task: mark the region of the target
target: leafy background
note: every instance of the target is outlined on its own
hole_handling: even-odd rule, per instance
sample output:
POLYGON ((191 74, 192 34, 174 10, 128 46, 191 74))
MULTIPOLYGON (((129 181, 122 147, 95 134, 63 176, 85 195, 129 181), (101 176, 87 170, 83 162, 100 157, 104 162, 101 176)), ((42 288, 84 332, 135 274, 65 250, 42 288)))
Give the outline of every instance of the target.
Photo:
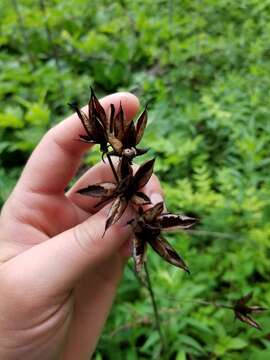
MULTIPOLYGON (((166 0, 114 0, 0 0, 0 43, 0 196, 2 205, 14 185, 27 158, 45 131, 69 113, 66 103, 77 99, 82 105, 88 101, 90 83, 100 96, 119 90, 129 90, 138 95, 143 105, 150 101, 150 122, 143 142, 151 149, 150 155, 158 156, 156 170, 165 190, 167 206, 170 210, 198 215, 201 220, 200 227, 187 234, 175 234, 169 238, 190 266, 191 277, 163 262, 154 254, 148 254, 149 265, 162 319, 162 325, 168 347, 163 359, 220 359, 224 360, 245 359, 270 359, 270 319, 267 313, 257 318, 264 330, 260 332, 234 321, 232 314, 226 310, 198 304, 198 298, 227 303, 252 290, 254 294, 254 302, 266 306, 270 305, 269 270, 270 238, 269 214, 270 126, 270 76, 270 0, 233 1, 229 0, 166 0)), ((142 288, 134 276, 131 262, 126 270, 115 304, 95 355, 96 360, 117 359, 159 359, 159 338, 154 326, 151 303, 146 289, 142 288)), ((98 160, 95 152, 85 158, 86 165, 98 160)))

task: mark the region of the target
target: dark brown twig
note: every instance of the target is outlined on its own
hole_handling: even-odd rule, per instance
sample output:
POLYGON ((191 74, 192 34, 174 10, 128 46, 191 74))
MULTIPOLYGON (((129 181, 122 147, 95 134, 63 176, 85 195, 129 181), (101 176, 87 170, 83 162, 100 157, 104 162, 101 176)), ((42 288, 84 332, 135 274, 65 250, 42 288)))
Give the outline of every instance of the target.
POLYGON ((116 181, 119 182, 119 179, 113 163, 111 159, 111 157, 108 153, 107 156, 109 163, 110 166, 116 181))

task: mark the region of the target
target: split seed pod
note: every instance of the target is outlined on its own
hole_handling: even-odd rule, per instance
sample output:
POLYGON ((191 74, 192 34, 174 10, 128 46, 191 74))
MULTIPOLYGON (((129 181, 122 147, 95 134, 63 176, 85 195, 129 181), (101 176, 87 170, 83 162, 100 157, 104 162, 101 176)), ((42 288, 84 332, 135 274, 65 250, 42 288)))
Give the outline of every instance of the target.
POLYGON ((235 304, 232 308, 234 312, 236 318, 252 327, 257 328, 255 329, 261 330, 261 326, 250 316, 250 314, 255 313, 259 313, 268 309, 258 306, 248 306, 247 304, 251 299, 253 295, 252 293, 248 293, 248 294, 242 297, 238 300, 237 300, 235 304))
POLYGON ((78 190, 78 193, 89 196, 101 198, 101 201, 95 206, 99 206, 113 200, 108 216, 105 227, 105 231, 112 225, 116 223, 120 219, 130 202, 134 205, 142 206, 151 203, 150 199, 143 192, 139 191, 149 180, 153 172, 154 159, 148 161, 141 165, 134 176, 133 174, 133 170, 127 158, 123 156, 118 166, 118 177, 119 179, 117 183, 110 182, 106 182, 88 186, 88 187, 78 190))
POLYGON ((103 154, 108 152, 108 142, 107 138, 108 120, 104 109, 97 98, 92 88, 91 89, 91 94, 90 99, 88 105, 88 116, 80 109, 76 103, 69 104, 76 112, 85 130, 86 134, 82 135, 79 135, 80 140, 87 143, 96 144, 100 144, 100 149, 103 154))
POLYGON ((167 213, 162 214, 164 207, 163 202, 162 201, 144 212, 140 207, 137 218, 131 220, 129 223, 132 227, 135 237, 133 247, 133 255, 135 263, 135 270, 139 273, 145 261, 147 245, 148 244, 166 261, 173 265, 181 268, 187 272, 189 272, 188 268, 181 256, 179 255, 162 235, 162 231, 167 231, 179 229, 187 229, 193 226, 197 220, 193 218, 183 215, 178 215, 167 213))
POLYGON ((140 149, 136 147, 142 139, 147 122, 147 109, 145 109, 138 119, 135 127, 134 121, 129 122, 125 119, 125 115, 121 104, 118 112, 115 116, 115 110, 114 105, 111 105, 111 111, 109 123, 108 141, 113 149, 110 155, 120 156, 125 156, 131 160, 136 156, 142 155, 147 152, 147 149, 140 149))

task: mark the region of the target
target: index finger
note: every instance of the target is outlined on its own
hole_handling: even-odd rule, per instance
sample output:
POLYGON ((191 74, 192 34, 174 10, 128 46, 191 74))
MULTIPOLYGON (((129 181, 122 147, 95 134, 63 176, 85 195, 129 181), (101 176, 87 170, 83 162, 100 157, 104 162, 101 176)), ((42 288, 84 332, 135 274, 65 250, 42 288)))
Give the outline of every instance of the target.
MULTIPOLYGON (((19 185, 28 190, 28 191, 49 194, 63 193, 65 188, 74 175, 79 165, 82 155, 92 146, 80 141, 74 141, 83 130, 82 126, 77 114, 73 114, 50 130, 42 139, 30 157, 20 178, 19 185)), ((126 115, 126 119, 132 119, 138 110, 139 104, 137 97, 130 93, 124 92, 117 93, 107 96, 100 100, 100 101, 106 112, 112 103, 117 109, 121 103, 126 115)))

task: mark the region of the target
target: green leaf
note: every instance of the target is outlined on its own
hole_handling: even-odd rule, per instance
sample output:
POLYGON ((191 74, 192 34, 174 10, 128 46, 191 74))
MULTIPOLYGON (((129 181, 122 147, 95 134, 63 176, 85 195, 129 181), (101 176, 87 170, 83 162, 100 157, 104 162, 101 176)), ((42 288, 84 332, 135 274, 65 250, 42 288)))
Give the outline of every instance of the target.
POLYGON ((44 126, 48 124, 50 119, 50 111, 48 107, 45 104, 35 103, 29 107, 27 112, 25 116, 25 119, 31 124, 36 125, 40 125, 44 126))
POLYGON ((142 351, 146 351, 150 349, 152 347, 156 345, 160 340, 159 335, 157 331, 152 331, 148 337, 146 341, 142 347, 141 348, 142 351))
POLYGON ((227 352, 227 351, 236 350, 240 350, 246 347, 248 344, 246 341, 240 338, 231 338, 227 336, 221 338, 215 347, 215 353, 220 356, 221 356, 227 352))
POLYGON ((186 353, 183 351, 179 351, 181 352, 178 352, 176 356, 176 360, 186 360, 186 353))
POLYGON ((252 353, 249 357, 248 359, 251 360, 255 359, 258 360, 269 360, 270 356, 270 349, 266 350, 260 350, 252 352, 252 353))
POLYGON ((5 128, 22 128, 24 124, 23 121, 14 114, 10 112, 6 112, 8 113, 0 113, 0 127, 5 128))

